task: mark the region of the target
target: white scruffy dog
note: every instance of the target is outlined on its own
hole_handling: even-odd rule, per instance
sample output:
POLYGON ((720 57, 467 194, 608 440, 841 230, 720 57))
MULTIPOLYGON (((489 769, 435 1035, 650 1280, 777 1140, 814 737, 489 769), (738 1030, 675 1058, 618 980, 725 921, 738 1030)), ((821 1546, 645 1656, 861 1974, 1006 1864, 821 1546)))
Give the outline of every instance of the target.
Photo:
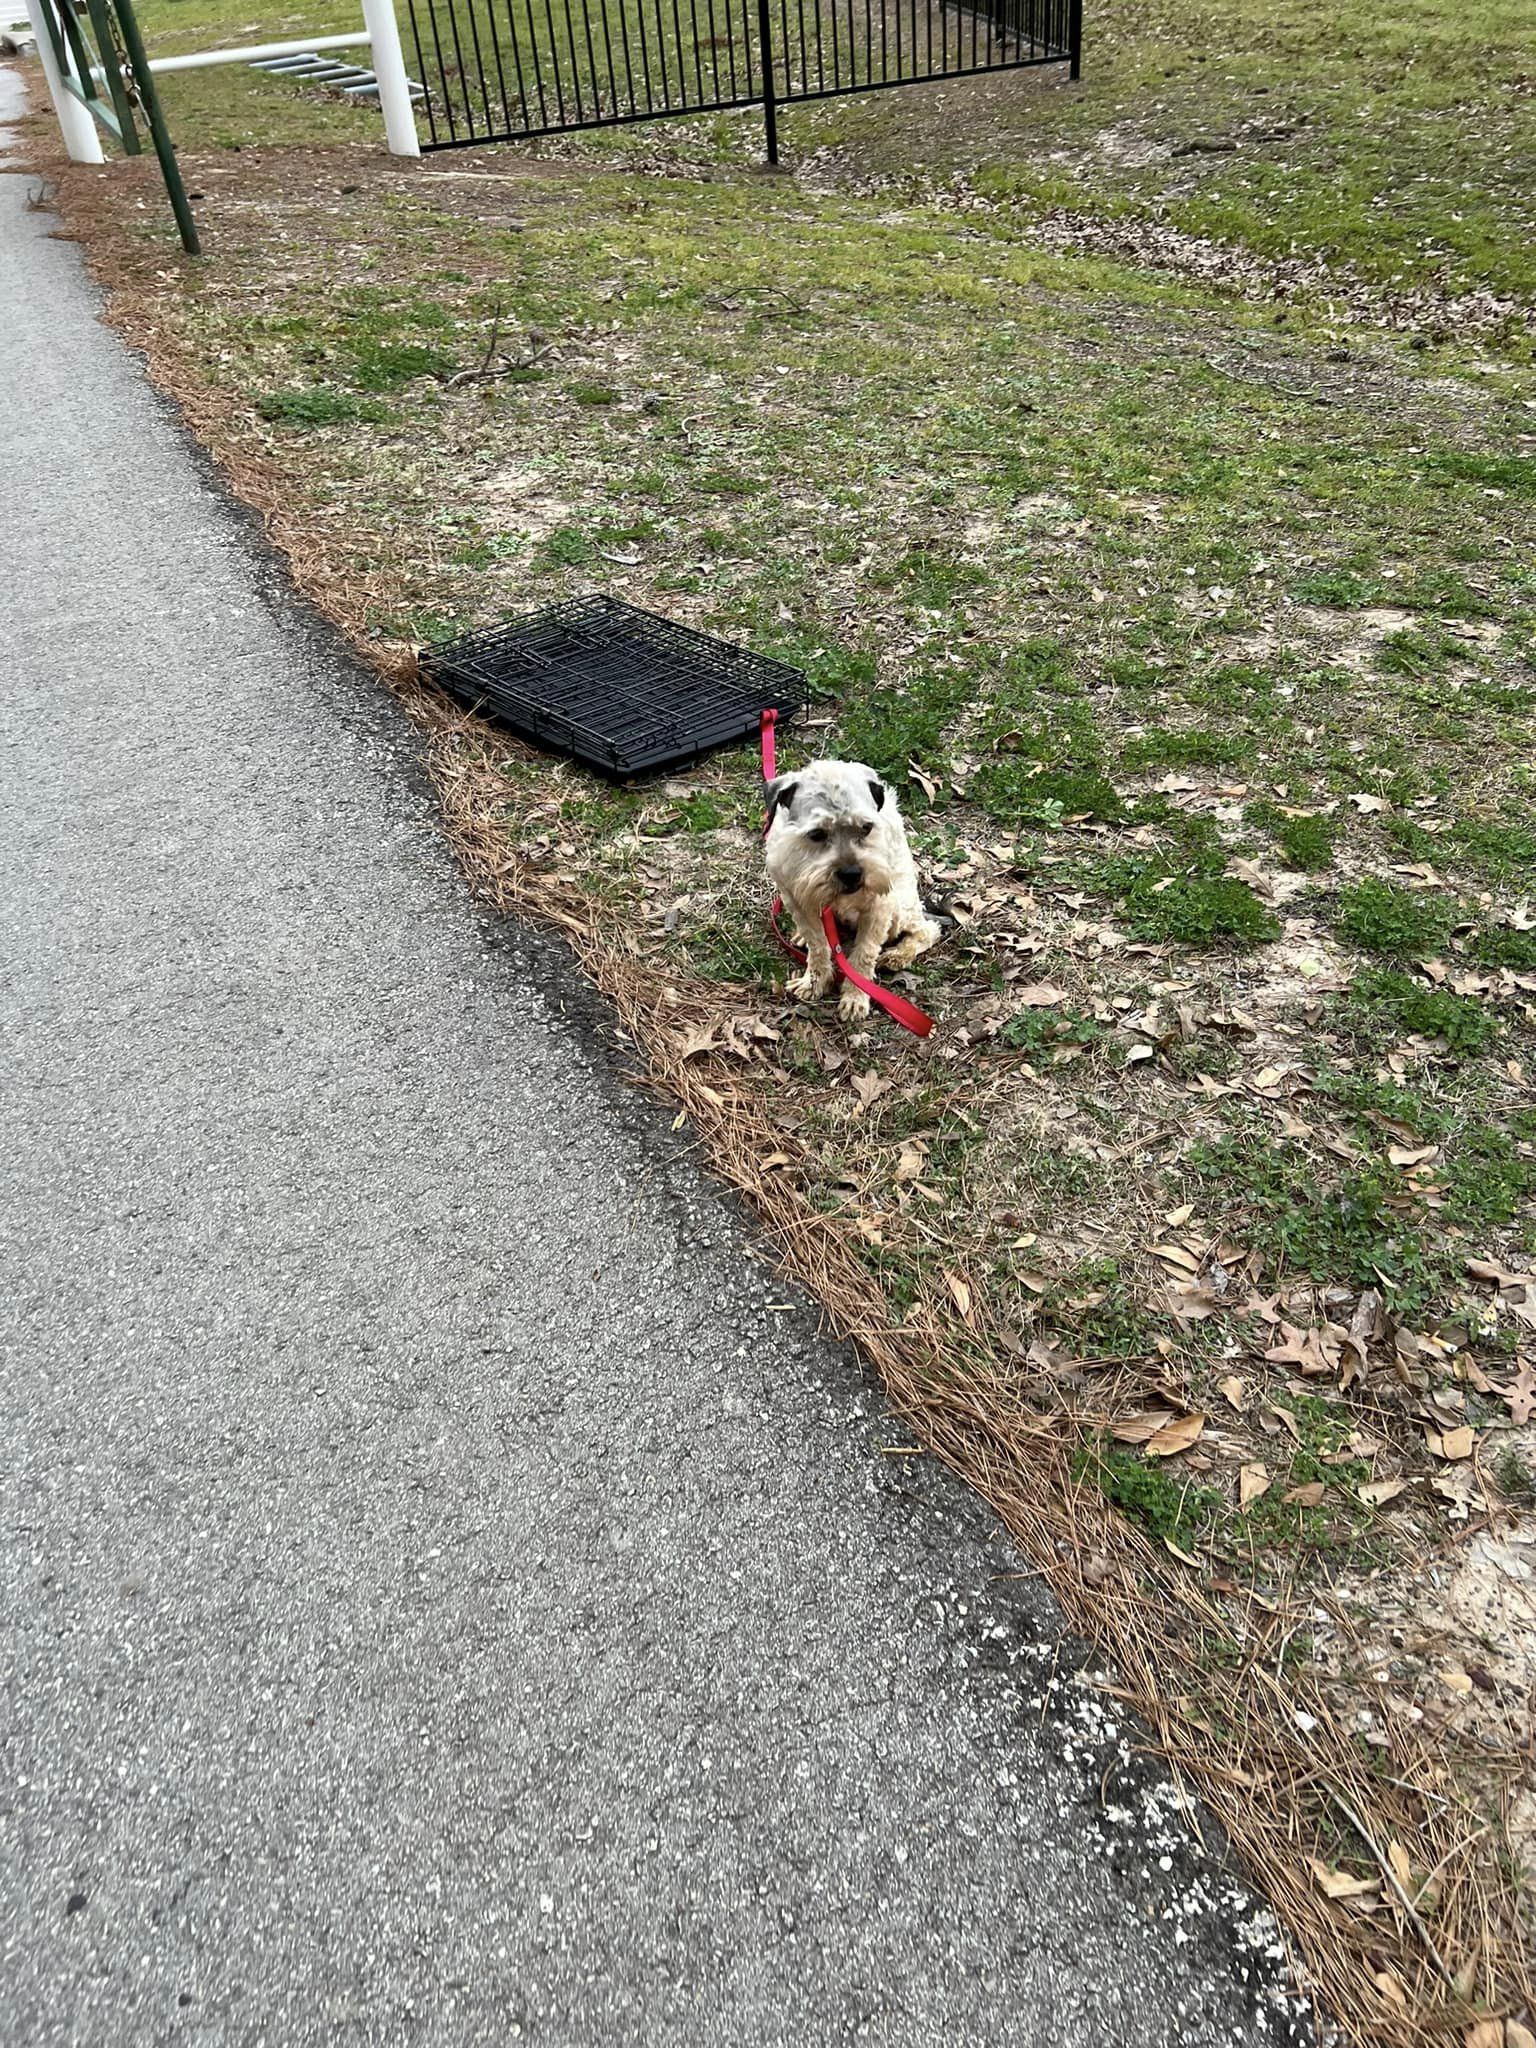
MULTIPOLYGON (((769 875, 789 909, 807 953, 807 967, 789 983, 792 994, 807 1000, 827 994, 836 976, 821 911, 830 904, 844 933, 855 934, 846 954, 851 966, 872 979, 878 967, 898 970, 934 944, 941 932, 921 904, 915 867, 895 798, 870 767, 854 762, 819 760, 770 782, 766 860, 769 875)), ((850 984, 844 987, 838 1011, 849 1022, 868 1015, 870 997, 850 984)))

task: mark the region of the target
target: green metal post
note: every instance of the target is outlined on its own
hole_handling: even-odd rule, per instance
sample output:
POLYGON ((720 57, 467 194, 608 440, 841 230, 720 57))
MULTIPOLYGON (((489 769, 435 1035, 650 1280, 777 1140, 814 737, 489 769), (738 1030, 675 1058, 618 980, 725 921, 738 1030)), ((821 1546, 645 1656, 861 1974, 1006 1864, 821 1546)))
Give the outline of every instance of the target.
POLYGON ((143 110, 185 251, 193 256, 201 253, 201 246, 172 143, 163 116, 143 41, 129 0, 111 0, 118 19, 139 105, 143 110))

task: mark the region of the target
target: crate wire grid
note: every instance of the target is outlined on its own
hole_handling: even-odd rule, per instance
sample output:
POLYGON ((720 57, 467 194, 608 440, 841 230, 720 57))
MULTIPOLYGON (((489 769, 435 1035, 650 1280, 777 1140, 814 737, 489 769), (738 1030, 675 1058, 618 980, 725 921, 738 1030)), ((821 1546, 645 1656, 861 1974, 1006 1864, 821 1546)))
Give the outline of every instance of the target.
POLYGON ((570 755, 605 775, 620 779, 683 765, 756 734, 765 708, 787 717, 804 704, 807 683, 800 671, 607 596, 593 595, 562 602, 421 653, 422 669, 471 710, 492 715, 535 745, 570 755))

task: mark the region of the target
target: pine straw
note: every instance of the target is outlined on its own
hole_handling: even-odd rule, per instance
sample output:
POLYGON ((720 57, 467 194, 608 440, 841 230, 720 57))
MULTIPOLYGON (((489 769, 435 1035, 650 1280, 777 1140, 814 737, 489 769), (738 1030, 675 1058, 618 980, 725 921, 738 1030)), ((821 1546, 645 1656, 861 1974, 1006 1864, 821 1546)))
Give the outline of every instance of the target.
POLYGON ((791 1275, 822 1301, 833 1324, 877 1368, 895 1411, 921 1443, 985 1499, 1052 1588, 1069 1623, 1116 1672, 1115 1694, 1144 1724, 1152 1750, 1205 1801, 1295 1942, 1303 1985, 1355 2041, 1377 2048, 1422 2048, 1462 2038, 1478 2015, 1536 2011, 1536 1982, 1482 1815, 1460 1799, 1448 1739, 1392 1723, 1373 1767, 1308 1672, 1287 1670, 1287 1649, 1306 1625, 1315 1594, 1280 1612, 1228 1581, 1220 1592, 1073 1479, 1072 1455, 1089 1415, 1040 1414, 996 1364, 981 1298, 968 1325, 926 1282, 898 1328, 862 1259, 851 1221, 815 1209, 791 1176, 761 1167, 785 1142, 771 1118, 773 1093, 751 1064, 686 1052, 690 1032, 726 1020, 727 992, 638 960, 576 881, 518 860, 504 832, 508 785, 497 764, 516 751, 419 682, 410 650, 369 639, 363 620, 387 593, 387 571, 359 577, 357 559, 377 559, 375 535, 349 535, 296 509, 291 482, 250 441, 248 423, 162 326, 154 289, 137 285, 164 257, 127 237, 101 183, 52 163, 65 211, 112 296, 111 315, 263 525, 297 585, 388 683, 422 731, 450 838, 476 892, 493 907, 560 932, 643 1056, 653 1085, 686 1110, 716 1171, 748 1200, 791 1275), (1380 1901, 1373 1912, 1322 1895, 1309 1862, 1343 1857, 1380 1868, 1380 1901), (1417 1892, 1422 1870, 1437 1884, 1432 1931, 1396 1883, 1388 1851, 1411 1843, 1417 1892))

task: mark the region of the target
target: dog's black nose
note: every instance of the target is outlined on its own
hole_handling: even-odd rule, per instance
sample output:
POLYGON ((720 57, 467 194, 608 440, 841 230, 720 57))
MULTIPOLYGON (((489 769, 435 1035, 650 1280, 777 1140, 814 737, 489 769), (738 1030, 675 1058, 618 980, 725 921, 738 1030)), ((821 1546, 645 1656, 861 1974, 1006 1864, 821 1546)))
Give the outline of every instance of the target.
POLYGON ((836 878, 845 893, 855 893, 863 886, 864 872, 861 866, 853 864, 839 867, 836 871, 836 878))

